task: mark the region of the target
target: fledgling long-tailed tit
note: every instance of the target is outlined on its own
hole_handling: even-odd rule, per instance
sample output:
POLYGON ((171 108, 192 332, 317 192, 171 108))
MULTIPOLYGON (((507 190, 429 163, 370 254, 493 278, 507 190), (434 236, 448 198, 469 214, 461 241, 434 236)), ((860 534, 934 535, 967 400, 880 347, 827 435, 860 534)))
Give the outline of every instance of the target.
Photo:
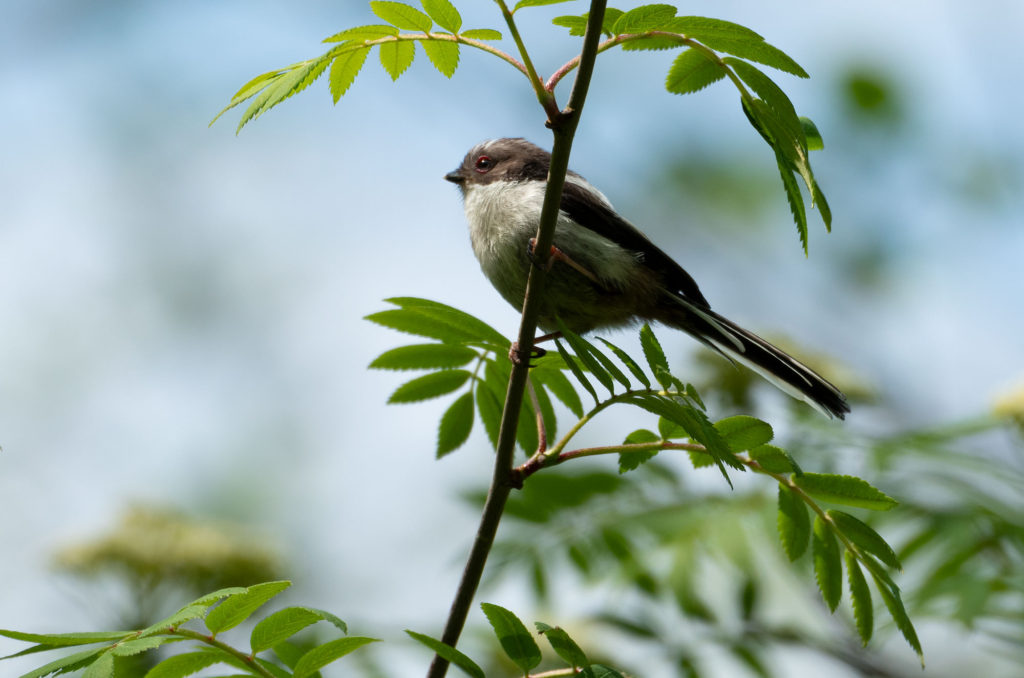
MULTIPOLYGON (((693 278, 635 227, 618 214, 605 196, 578 174, 569 172, 564 186, 539 326, 549 332, 557 329, 556 315, 573 332, 628 325, 641 321, 655 321, 685 331, 705 345, 759 373, 782 390, 827 415, 843 418, 849 407, 843 394, 820 375, 773 345, 712 311, 693 278)), ((550 161, 550 153, 523 139, 504 138, 484 142, 470 149, 459 167, 444 177, 461 188, 472 245, 483 271, 501 296, 518 309, 522 307, 528 274, 533 261, 533 239, 538 228, 550 161)))

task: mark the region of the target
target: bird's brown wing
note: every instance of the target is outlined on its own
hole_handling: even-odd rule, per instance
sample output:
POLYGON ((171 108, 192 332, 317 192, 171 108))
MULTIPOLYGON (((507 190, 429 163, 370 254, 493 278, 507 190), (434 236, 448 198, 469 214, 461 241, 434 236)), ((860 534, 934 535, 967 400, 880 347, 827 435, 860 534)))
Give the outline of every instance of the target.
POLYGON ((561 201, 561 210, 577 223, 628 250, 636 253, 642 264, 659 274, 665 282, 666 289, 679 295, 691 303, 706 308, 710 307, 693 278, 668 255, 655 245, 640 231, 605 204, 594 198, 586 189, 568 180, 564 185, 561 201))

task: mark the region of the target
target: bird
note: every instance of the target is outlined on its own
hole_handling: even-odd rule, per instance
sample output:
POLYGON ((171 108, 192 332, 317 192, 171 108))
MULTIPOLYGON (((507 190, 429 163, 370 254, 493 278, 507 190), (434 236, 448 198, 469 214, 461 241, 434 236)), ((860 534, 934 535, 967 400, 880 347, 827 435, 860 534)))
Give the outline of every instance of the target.
MULTIPOLYGON (((714 311, 691 275, 635 226, 618 214, 606 196, 579 174, 569 170, 564 185, 537 326, 557 337, 559 324, 578 334, 654 321, 684 331, 708 348, 758 373, 790 396, 802 400, 824 415, 842 419, 851 410, 842 391, 794 357, 714 311)), ((552 157, 548 151, 522 138, 499 138, 478 143, 468 151, 460 165, 443 177, 460 188, 472 247, 485 276, 508 303, 521 310, 530 269, 537 262, 534 247, 552 157)))

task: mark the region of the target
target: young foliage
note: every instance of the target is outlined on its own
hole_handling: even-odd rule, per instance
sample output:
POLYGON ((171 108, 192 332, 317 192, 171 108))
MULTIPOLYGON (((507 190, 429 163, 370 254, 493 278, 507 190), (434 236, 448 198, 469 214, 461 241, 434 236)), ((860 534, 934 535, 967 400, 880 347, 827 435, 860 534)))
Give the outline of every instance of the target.
MULTIPOLYGON (((562 326, 563 339, 556 341, 557 353, 539 359, 531 377, 544 428, 539 431, 534 405, 524 403, 517 431, 520 447, 531 457, 518 469, 524 478, 547 466, 594 454, 617 453, 619 473, 633 472, 665 449, 686 449, 697 468, 715 464, 728 481, 727 469, 755 471, 778 479, 778 530, 784 551, 791 561, 801 558, 811 542, 816 582, 829 609, 834 611, 842 598, 843 552, 887 586, 897 614, 900 609, 899 593, 884 567, 900 568, 895 552, 875 530, 847 512, 821 509, 817 500, 881 512, 892 508, 897 502, 858 477, 830 474, 804 473, 785 450, 771 443, 775 435, 769 423, 744 414, 711 422, 696 391, 673 375, 667 358, 653 330, 645 324, 638 333, 644 360, 639 360, 603 339, 604 349, 562 326), (603 410, 618 404, 632 405, 658 416, 658 432, 641 428, 627 435, 620 446, 569 451, 568 445, 580 428, 603 410), (551 400, 561 400, 578 420, 565 435, 544 450, 538 446, 541 432, 552 441, 556 416, 551 400), (576 388, 587 392, 594 401, 590 411, 583 410, 576 388), (809 511, 816 513, 812 529, 809 511)), ((438 455, 447 454, 465 443, 476 411, 494 442, 510 367, 495 331, 455 309, 423 299, 393 299, 409 317, 386 311, 368 316, 370 320, 396 329, 439 338, 440 344, 419 344, 386 351, 370 365, 384 369, 431 369, 436 370, 400 386, 396 393, 440 394, 440 389, 419 389, 424 380, 451 383, 453 391, 471 384, 446 410, 439 424, 438 455), (446 321, 442 332, 435 325, 421 323, 424 308, 446 321), (449 328, 455 325, 467 330, 458 344, 449 328), (477 368, 457 369, 475 362, 477 368)), ((858 575, 847 568, 860 638, 869 637, 868 616, 861 609, 867 600, 858 575)))
POLYGON ((514 613, 498 605, 483 602, 481 606, 502 648, 510 660, 527 673, 541 662, 542 656, 539 648, 526 627, 514 613))
POLYGON ((408 635, 433 651, 439 656, 460 668, 472 678, 486 678, 485 673, 476 662, 458 650, 440 641, 420 633, 406 630, 408 635))
POLYGON ((282 664, 277 652, 292 636, 318 621, 327 621, 344 634, 348 632, 345 622, 330 613, 312 608, 288 607, 266 616, 256 624, 250 636, 250 651, 240 650, 214 637, 248 619, 270 600, 290 586, 290 581, 277 581, 241 588, 223 589, 192 601, 173 614, 147 628, 132 631, 59 634, 37 634, 0 630, 0 635, 37 644, 31 648, 13 656, 86 644, 101 644, 98 648, 81 651, 46 664, 26 674, 21 678, 36 678, 84 669, 83 678, 115 678, 115 658, 141 654, 165 645, 185 640, 198 643, 198 649, 173 655, 159 662, 146 674, 146 678, 183 678, 217 664, 226 664, 238 675, 272 678, 312 678, 319 670, 355 650, 376 640, 368 637, 343 637, 300 651, 293 662, 282 664), (206 631, 198 631, 184 625, 202 618, 206 631))
MULTIPOLYGON (((668 4, 648 4, 626 11, 606 7, 601 31, 609 37, 597 47, 600 53, 619 46, 625 51, 683 49, 670 65, 665 82, 666 90, 679 95, 697 92, 724 78, 730 80, 739 92, 743 114, 774 151, 783 186, 805 254, 808 248, 808 230, 805 200, 798 181, 802 180, 814 206, 818 207, 827 229, 831 225, 831 212, 810 167, 808 153, 823 147, 821 136, 810 119, 798 117, 789 98, 755 63, 805 79, 809 75, 793 58, 747 27, 723 20, 698 16, 677 16, 677 8, 668 4)), ((484 41, 502 40, 501 32, 489 28, 462 30, 462 16, 449 0, 422 0, 422 10, 404 2, 372 0, 369 9, 384 24, 371 24, 345 29, 323 39, 331 48, 319 56, 259 75, 241 87, 211 124, 227 111, 251 99, 249 107, 242 113, 237 130, 309 85, 329 69, 329 88, 335 104, 348 92, 370 52, 376 47, 383 70, 395 81, 415 62, 415 43, 420 43, 431 64, 446 78, 451 78, 459 66, 461 45, 486 52, 513 66, 526 76, 539 99, 552 115, 554 90, 563 77, 578 65, 574 60, 566 64, 544 84, 536 76, 518 38, 524 62, 484 41)), ((583 36, 589 14, 554 17, 553 24, 568 28, 571 36, 583 36)), ((558 4, 566 0, 521 0, 510 11, 506 18, 515 31, 512 16, 521 9, 558 4)))

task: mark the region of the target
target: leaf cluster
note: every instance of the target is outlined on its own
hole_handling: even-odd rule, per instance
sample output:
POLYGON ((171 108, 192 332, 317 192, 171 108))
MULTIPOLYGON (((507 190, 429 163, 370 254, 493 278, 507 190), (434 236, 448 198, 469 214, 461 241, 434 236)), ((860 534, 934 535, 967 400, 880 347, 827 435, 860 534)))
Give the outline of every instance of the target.
MULTIPOLYGON (((728 470, 750 471, 771 477, 778 483, 778 532, 789 560, 798 560, 811 547, 815 578, 828 610, 835 611, 842 597, 844 564, 859 636, 866 645, 874 630, 872 601, 865 570, 900 631, 919 656, 923 651, 889 570, 901 568, 894 551, 878 533, 851 513, 823 507, 822 503, 874 511, 888 511, 897 502, 864 480, 848 475, 804 472, 786 450, 772 444, 775 435, 769 423, 744 414, 712 422, 696 389, 674 376, 667 357, 652 329, 647 324, 638 332, 643 359, 638 359, 603 338, 600 346, 561 326, 556 353, 538 359, 530 375, 536 398, 521 412, 518 443, 529 458, 518 470, 522 479, 550 466, 589 456, 618 454, 620 474, 633 471, 665 450, 685 450, 695 468, 716 466, 730 484, 728 470), (614 405, 631 405, 657 416, 657 430, 636 429, 620 445, 568 450, 572 438, 596 415, 614 405), (548 448, 541 442, 553 437, 558 423, 551 396, 559 399, 576 419, 562 438, 548 448), (583 393, 593 399, 593 406, 583 411, 583 393)), ((399 386, 388 402, 412 402, 463 391, 446 410, 439 423, 438 456, 445 454, 466 442, 477 411, 494 444, 509 371, 503 349, 510 343, 497 331, 467 313, 436 302, 415 298, 388 299, 397 307, 367 316, 368 321, 435 341, 388 350, 371 363, 371 368, 432 370, 399 386)), ((527 502, 509 501, 508 513, 541 522, 546 519, 542 501, 574 506, 586 501, 593 489, 547 491, 527 502)), ((605 547, 628 558, 629 549, 607 529, 601 534, 605 547)))
POLYGON ((405 3, 382 0, 372 0, 369 4, 373 13, 386 23, 352 27, 325 38, 322 42, 334 45, 328 51, 317 57, 258 75, 241 87, 212 121, 211 125, 224 113, 247 101, 252 101, 241 117, 236 131, 280 103, 306 88, 329 70, 330 90, 335 103, 346 93, 361 70, 370 52, 377 47, 380 64, 392 80, 397 80, 412 64, 416 54, 415 43, 419 42, 428 59, 441 74, 450 78, 457 69, 460 58, 460 43, 487 49, 480 41, 501 39, 501 32, 491 29, 462 29, 462 16, 449 0, 422 0, 423 11, 405 3))
MULTIPOLYGON (((676 94, 687 94, 699 91, 726 77, 739 89, 742 109, 747 119, 774 151, 781 178, 805 254, 808 248, 807 218, 805 202, 798 181, 802 180, 827 228, 831 228, 831 212, 810 166, 809 151, 824 148, 821 136, 811 119, 798 116, 792 102, 780 87, 754 63, 803 78, 809 77, 805 70, 791 57, 749 28, 723 20, 698 16, 677 16, 675 6, 664 4, 649 4, 625 11, 608 7, 602 27, 610 39, 601 46, 606 49, 620 44, 624 51, 662 50, 683 49, 673 62, 666 77, 666 90, 676 94)), ((582 35, 588 14, 576 16, 561 16, 552 20, 556 25, 568 28, 571 35, 582 35)))
MULTIPOLYGON (((427 371, 401 385, 390 396, 388 403, 412 403, 458 393, 439 421, 436 452, 439 458, 461 447, 469 437, 477 415, 493 445, 497 443, 498 429, 511 367, 506 355, 509 342, 501 333, 482 321, 462 311, 438 302, 412 297, 403 297, 386 300, 397 307, 372 314, 365 318, 376 324, 433 341, 396 348, 381 354, 369 366, 374 369, 427 371)), ((531 455, 540 445, 536 422, 539 415, 548 429, 553 435, 557 425, 553 399, 559 400, 575 414, 582 416, 583 408, 580 398, 562 371, 569 368, 556 356, 548 356, 538 362, 531 374, 537 401, 524 403, 519 422, 518 439, 522 449, 531 455)))
MULTIPOLYGON (((484 602, 481 607, 506 657, 528 678, 533 670, 541 664, 543 657, 541 650, 526 626, 513 612, 501 606, 484 602)), ((544 675, 580 676, 584 678, 625 678, 623 674, 608 666, 591 662, 586 654, 564 629, 541 622, 536 622, 537 632, 546 638, 554 651, 567 669, 564 673, 557 669, 544 675)), ((430 636, 408 630, 406 633, 473 678, 485 678, 485 673, 478 663, 460 651, 430 636)))
MULTIPOLYGON (((812 206, 817 206, 827 229, 831 228, 830 208, 809 164, 809 151, 823 148, 822 138, 812 120, 798 116, 789 97, 757 64, 806 79, 808 73, 790 56, 747 27, 732 22, 701 16, 677 16, 678 8, 668 4, 648 4, 628 11, 607 7, 602 26, 607 39, 598 46, 598 53, 620 46, 624 51, 682 50, 670 66, 665 82, 667 91, 677 94, 695 93, 727 77, 739 91, 743 114, 772 149, 803 248, 808 251, 807 206, 800 186, 801 180, 810 196, 812 206)), ((261 74, 243 85, 210 123, 238 105, 251 100, 241 117, 236 130, 307 87, 328 71, 330 88, 335 104, 346 93, 361 70, 370 52, 376 47, 382 68, 395 81, 414 63, 417 42, 435 68, 450 79, 460 63, 460 46, 469 46, 502 59, 526 76, 550 119, 558 114, 553 91, 562 78, 580 64, 575 58, 556 71, 545 84, 536 72, 515 26, 513 15, 520 9, 558 4, 565 0, 520 0, 511 11, 499 1, 523 61, 485 42, 502 40, 502 33, 492 28, 462 29, 462 17, 450 0, 422 0, 422 10, 407 3, 379 0, 370 1, 370 9, 382 23, 345 28, 323 40, 333 46, 322 55, 261 74)), ((557 16, 553 24, 568 28, 571 36, 583 36, 589 14, 557 16)))
POLYGON ((377 639, 346 635, 306 649, 291 640, 299 632, 320 621, 326 621, 344 635, 348 632, 345 622, 329 612, 308 607, 287 607, 267 615, 257 622, 251 631, 247 650, 238 649, 219 640, 218 635, 236 627, 247 620, 273 598, 291 586, 289 581, 274 581, 243 588, 236 587, 221 589, 192 601, 171 615, 140 630, 90 633, 38 634, 0 629, 0 635, 35 644, 5 659, 51 650, 100 645, 72 653, 25 674, 20 678, 39 678, 81 670, 83 678, 114 678, 118 660, 147 652, 172 643, 194 641, 196 649, 167 657, 147 672, 145 678, 183 678, 208 667, 223 665, 230 667, 234 676, 257 676, 263 678, 316 678, 320 669, 377 639), (200 622, 205 630, 196 630, 186 625, 200 622))

